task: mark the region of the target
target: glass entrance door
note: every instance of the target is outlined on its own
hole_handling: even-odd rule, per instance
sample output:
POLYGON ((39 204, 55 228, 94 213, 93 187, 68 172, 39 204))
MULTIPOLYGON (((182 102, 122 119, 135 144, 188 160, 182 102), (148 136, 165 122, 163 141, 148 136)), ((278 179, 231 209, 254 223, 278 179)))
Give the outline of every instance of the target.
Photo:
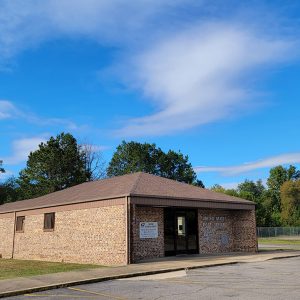
POLYGON ((188 249, 187 240, 186 224, 186 218, 185 214, 179 213, 181 214, 176 214, 176 248, 178 254, 182 253, 186 253, 188 249))
POLYGON ((165 208, 164 213, 164 226, 165 254, 167 256, 181 254, 187 254, 198 253, 198 237, 197 210, 189 209, 169 208, 165 208))

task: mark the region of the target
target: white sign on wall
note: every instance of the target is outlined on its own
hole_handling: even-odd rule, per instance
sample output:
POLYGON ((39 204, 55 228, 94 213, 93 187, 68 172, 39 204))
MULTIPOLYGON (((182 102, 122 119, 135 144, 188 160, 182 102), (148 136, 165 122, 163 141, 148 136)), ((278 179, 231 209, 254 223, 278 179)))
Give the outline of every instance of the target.
POLYGON ((158 238, 158 223, 156 222, 140 222, 139 228, 140 230, 140 237, 141 239, 154 238, 158 238))

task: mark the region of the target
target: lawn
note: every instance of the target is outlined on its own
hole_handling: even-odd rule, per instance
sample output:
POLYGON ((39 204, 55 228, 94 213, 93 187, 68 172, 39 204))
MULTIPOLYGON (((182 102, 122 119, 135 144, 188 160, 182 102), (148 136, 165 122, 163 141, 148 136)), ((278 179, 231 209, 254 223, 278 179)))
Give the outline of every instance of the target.
POLYGON ((300 245, 300 239, 290 239, 272 238, 259 238, 258 241, 258 243, 263 244, 286 245, 300 245))
POLYGON ((0 280, 17 277, 25 277, 52 273, 72 271, 77 270, 81 270, 102 267, 95 265, 64 263, 60 263, 39 261, 17 260, 9 259, 0 259, 0 280))

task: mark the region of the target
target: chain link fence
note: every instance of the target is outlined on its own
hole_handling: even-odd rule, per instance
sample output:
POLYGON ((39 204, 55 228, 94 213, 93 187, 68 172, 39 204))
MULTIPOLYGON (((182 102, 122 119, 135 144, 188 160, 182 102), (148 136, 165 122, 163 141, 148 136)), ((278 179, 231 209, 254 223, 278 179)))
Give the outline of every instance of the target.
POLYGON ((300 236, 300 227, 257 227, 257 237, 262 238, 269 237, 288 236, 300 236))

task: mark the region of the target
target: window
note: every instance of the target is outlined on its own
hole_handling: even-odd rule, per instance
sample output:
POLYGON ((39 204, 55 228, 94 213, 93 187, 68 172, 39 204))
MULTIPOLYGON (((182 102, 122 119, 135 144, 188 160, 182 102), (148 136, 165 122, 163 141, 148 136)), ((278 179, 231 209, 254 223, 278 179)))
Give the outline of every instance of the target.
POLYGON ((25 216, 18 216, 16 222, 16 232, 24 232, 24 226, 25 216))
POLYGON ((55 222, 55 213, 45 213, 44 216, 44 230, 47 231, 52 231, 54 230, 55 222))

